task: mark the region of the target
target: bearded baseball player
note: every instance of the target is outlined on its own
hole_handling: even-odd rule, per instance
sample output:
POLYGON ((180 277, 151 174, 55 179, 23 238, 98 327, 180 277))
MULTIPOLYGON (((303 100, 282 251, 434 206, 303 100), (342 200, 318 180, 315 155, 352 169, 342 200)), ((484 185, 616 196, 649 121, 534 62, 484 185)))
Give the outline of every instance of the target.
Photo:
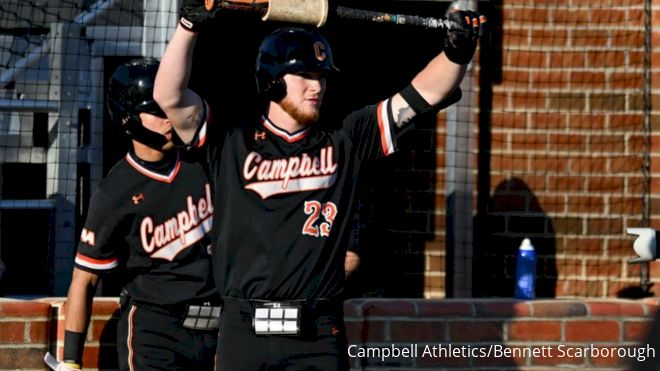
POLYGON ((344 260, 356 195, 358 174, 366 164, 394 153, 402 130, 417 116, 440 109, 456 101, 458 89, 485 23, 485 18, 476 13, 457 11, 449 17, 460 26, 448 31, 445 48, 399 93, 352 113, 340 123, 318 122, 327 80, 337 73, 330 45, 318 32, 299 28, 279 29, 264 39, 259 49, 256 65, 258 91, 269 104, 258 122, 223 122, 211 113, 207 104, 188 87, 193 51, 198 32, 208 20, 201 1, 185 0, 182 18, 163 56, 156 80, 154 98, 166 113, 182 141, 191 147, 205 142, 216 197, 213 230, 213 266, 216 284, 223 299, 218 346, 218 369, 224 370, 345 370, 349 368, 341 297, 344 284, 344 260))
POLYGON ((108 105, 112 118, 121 125, 132 140, 132 149, 110 171, 92 198, 75 259, 73 276, 68 295, 65 327, 64 360, 56 370, 81 370, 84 343, 95 289, 103 273, 119 266, 125 267, 127 279, 117 334, 120 370, 213 370, 217 340, 218 297, 211 274, 210 234, 214 211, 207 171, 196 157, 195 149, 181 150, 173 147, 171 123, 151 95, 158 64, 155 59, 139 59, 120 65, 109 80, 108 105))

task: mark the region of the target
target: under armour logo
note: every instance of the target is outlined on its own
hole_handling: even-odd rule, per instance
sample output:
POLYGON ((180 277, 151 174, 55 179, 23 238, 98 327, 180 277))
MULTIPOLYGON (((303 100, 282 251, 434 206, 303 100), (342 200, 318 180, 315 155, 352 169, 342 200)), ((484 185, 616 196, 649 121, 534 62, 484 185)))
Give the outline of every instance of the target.
POLYGON ((132 196, 132 202, 136 205, 140 203, 144 200, 144 194, 142 193, 140 193, 137 195, 132 196))
POLYGON ((255 141, 258 140, 265 140, 266 138, 266 133, 263 131, 256 131, 254 137, 255 141))

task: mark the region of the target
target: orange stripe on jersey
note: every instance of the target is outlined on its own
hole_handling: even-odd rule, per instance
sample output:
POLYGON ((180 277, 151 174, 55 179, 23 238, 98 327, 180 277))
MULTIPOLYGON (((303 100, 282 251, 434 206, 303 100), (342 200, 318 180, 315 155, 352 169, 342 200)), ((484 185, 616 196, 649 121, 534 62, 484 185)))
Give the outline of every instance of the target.
POLYGON ((195 147, 200 148, 204 146, 206 142, 207 138, 207 128, 210 123, 212 123, 212 117, 210 107, 206 102, 204 102, 206 115, 205 120, 202 126, 199 130, 198 136, 197 143, 195 147))
POLYGON ((379 132, 380 132, 381 148, 385 157, 395 152, 392 140, 391 132, 390 127, 389 117, 387 113, 388 99, 378 104, 377 109, 377 116, 379 132))
POLYGON ((134 316, 137 307, 133 304, 129 312, 128 321, 128 333, 126 341, 127 346, 128 350, 128 363, 130 371, 134 370, 133 358, 134 356, 133 346, 134 316))
POLYGON ((176 163, 174 167, 169 174, 163 175, 155 172, 148 169, 143 166, 133 158, 130 152, 125 157, 128 163, 139 172, 144 175, 155 180, 170 184, 176 177, 181 167, 181 163, 179 159, 179 154, 177 151, 177 156, 176 163))
POLYGON ((289 143, 292 143, 300 140, 306 137, 311 131, 310 127, 307 127, 295 133, 290 134, 285 130, 278 127, 274 124, 267 118, 262 116, 262 123, 266 129, 275 135, 283 139, 289 143))
POLYGON ((102 259, 96 259, 77 253, 75 257, 75 262, 80 265, 89 268, 98 270, 102 270, 114 268, 118 265, 119 260, 118 258, 102 259))

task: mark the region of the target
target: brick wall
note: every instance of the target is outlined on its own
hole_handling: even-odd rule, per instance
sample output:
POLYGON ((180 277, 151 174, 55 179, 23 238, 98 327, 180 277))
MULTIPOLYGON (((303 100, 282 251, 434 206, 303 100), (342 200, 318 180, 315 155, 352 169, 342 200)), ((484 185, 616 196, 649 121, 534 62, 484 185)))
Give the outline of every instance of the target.
MULTIPOLYGON (((553 370, 571 367, 578 369, 623 370, 634 366, 641 370, 654 370, 660 367, 660 299, 640 301, 608 299, 536 301, 525 302, 506 299, 436 300, 410 299, 352 299, 344 305, 353 370, 390 370, 437 369, 475 370, 481 368, 491 370, 553 370), (631 359, 610 354, 601 357, 603 350, 620 352, 627 348, 638 356, 655 352, 655 356, 644 363, 630 364, 631 359), (473 358, 464 352, 473 352, 473 358)), ((62 311, 65 307, 64 299, 55 298, 35 301, 0 300, 0 370, 46 370, 41 360, 47 350, 61 358, 63 331, 62 311)), ((118 315, 118 301, 113 298, 96 298, 84 356, 85 369, 116 369, 115 334, 118 315)))
POLYGON ((17 301, 0 298, 0 370, 30 369, 43 369, 43 354, 49 350, 52 312, 51 306, 46 303, 17 301))
MULTIPOLYGON (((489 45, 481 44, 474 74, 479 82, 473 92, 475 99, 473 174, 474 255, 473 294, 478 297, 512 296, 516 249, 524 237, 531 238, 539 254, 538 294, 543 297, 634 297, 640 295, 640 266, 626 263, 632 256, 632 236, 625 234, 628 227, 650 226, 660 229, 660 114, 660 1, 652 0, 651 79, 650 116, 645 116, 644 97, 644 32, 645 10, 643 0, 539 1, 516 0, 480 2, 480 10, 489 15, 494 32, 489 45), (648 177, 644 177, 645 122, 650 124, 650 164, 648 177)), ((422 237, 425 254, 425 287, 427 296, 445 296, 446 275, 450 262, 446 262, 446 199, 443 178, 445 124, 443 115, 438 117, 436 169, 427 169, 435 187, 435 207, 429 210, 432 226, 424 228, 421 222, 413 233, 406 234, 411 251, 415 251, 414 239, 422 237)), ((650 265, 652 283, 660 278, 660 261, 650 265)), ((657 297, 660 293, 656 284, 651 290, 657 297)), ((415 214, 414 206, 408 206, 407 213, 415 214)))

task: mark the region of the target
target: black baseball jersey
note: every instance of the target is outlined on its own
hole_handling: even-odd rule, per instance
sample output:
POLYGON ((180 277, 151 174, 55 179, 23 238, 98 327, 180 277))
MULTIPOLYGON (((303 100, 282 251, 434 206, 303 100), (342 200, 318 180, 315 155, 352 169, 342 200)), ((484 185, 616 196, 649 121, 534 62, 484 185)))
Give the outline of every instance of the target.
POLYGON ((140 160, 131 151, 113 167, 91 199, 87 220, 82 231, 75 262, 76 268, 99 273, 125 263, 127 278, 127 290, 133 300, 160 305, 178 304, 195 299, 204 299, 215 293, 212 277, 210 254, 210 234, 214 210, 211 198, 211 189, 204 163, 190 157, 190 152, 174 151, 168 154, 167 159, 158 163, 148 163, 140 160))
POLYGON ((344 281, 344 260, 351 228, 352 215, 359 171, 365 162, 386 156, 396 151, 396 138, 391 113, 390 100, 368 106, 349 115, 342 123, 332 126, 320 122, 294 133, 288 133, 264 116, 257 125, 226 127, 224 122, 208 120, 208 142, 212 177, 216 188, 213 256, 216 283, 221 295, 242 298, 279 300, 294 299, 334 298, 341 295, 344 281))

